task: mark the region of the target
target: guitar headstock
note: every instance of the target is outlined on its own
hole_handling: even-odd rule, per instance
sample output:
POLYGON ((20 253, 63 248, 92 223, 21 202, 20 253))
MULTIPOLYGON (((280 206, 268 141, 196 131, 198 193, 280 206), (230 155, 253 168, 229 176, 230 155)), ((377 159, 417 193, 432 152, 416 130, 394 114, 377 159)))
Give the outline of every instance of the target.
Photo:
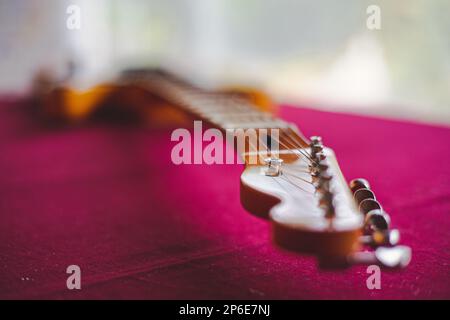
POLYGON ((312 164, 310 160, 311 148, 292 150, 281 150, 279 157, 297 155, 296 160, 283 162, 276 174, 267 174, 268 166, 248 166, 241 177, 241 199, 245 208, 256 215, 267 218, 272 221, 274 241, 281 246, 292 250, 323 255, 345 255, 353 251, 357 239, 360 235, 363 224, 363 216, 358 210, 348 187, 341 173, 333 151, 328 148, 323 148, 323 154, 326 158, 321 161, 321 165, 327 165, 327 175, 314 177, 312 164), (320 187, 328 176, 331 178, 320 191, 320 187))
POLYGON ((248 165, 241 177, 241 202, 248 211, 271 222, 273 241, 279 246, 292 251, 317 255, 322 265, 335 267, 356 263, 377 263, 382 265, 398 267, 408 265, 411 255, 410 248, 401 246, 393 247, 399 241, 398 230, 389 230, 389 216, 383 211, 366 181, 362 179, 354 180, 349 187, 342 174, 333 150, 322 145, 320 137, 313 137, 309 147, 303 148, 280 150, 279 157, 272 159, 265 154, 260 154, 265 160, 256 165, 248 165), (387 246, 366 255, 363 260, 360 249, 367 245, 377 246, 387 246), (381 261, 386 254, 390 257, 390 261, 381 261), (378 258, 377 254, 383 257, 378 258))

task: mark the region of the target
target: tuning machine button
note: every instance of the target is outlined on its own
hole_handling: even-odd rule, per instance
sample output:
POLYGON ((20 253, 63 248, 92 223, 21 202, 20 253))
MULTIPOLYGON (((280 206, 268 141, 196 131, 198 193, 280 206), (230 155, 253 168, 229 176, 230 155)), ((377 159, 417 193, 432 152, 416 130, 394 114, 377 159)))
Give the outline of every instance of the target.
POLYGON ((376 200, 375 195, 370 189, 364 188, 360 188, 362 189, 358 189, 354 194, 354 198, 358 206, 363 200, 369 199, 376 200))
POLYGON ((384 267, 391 268, 404 268, 410 263, 412 255, 411 247, 400 245, 392 247, 379 247, 374 251, 370 251, 358 252, 351 254, 348 258, 348 262, 351 264, 375 264, 380 265, 384 267))
POLYGON ((390 216, 385 212, 379 209, 375 209, 368 212, 365 217, 364 226, 364 230, 366 234, 369 234, 375 231, 384 231, 389 229, 390 221, 390 216))
POLYGON ((370 189, 370 185, 368 181, 367 180, 362 178, 358 178, 351 181, 349 185, 352 192, 353 193, 354 193, 359 189, 365 188, 366 189, 370 189))
POLYGON ((371 235, 365 235, 360 237, 360 244, 366 245, 374 247, 383 246, 393 246, 397 245, 400 241, 400 234, 399 230, 395 229, 389 230, 378 230, 374 231, 371 235))
POLYGON ((371 252, 365 251, 351 254, 348 258, 348 262, 352 264, 378 264, 385 267, 392 268, 402 268, 407 266, 410 262, 412 253, 410 247, 398 245, 400 238, 400 232, 396 229, 389 229, 390 223, 390 217, 382 208, 380 204, 376 199, 375 194, 371 191, 369 182, 365 179, 359 178, 351 181, 349 185, 354 197, 355 201, 359 208, 359 211, 365 215, 363 231, 364 235, 360 237, 359 242, 364 245, 367 245, 378 249, 371 252))
POLYGON ((373 199, 369 198, 364 200, 359 203, 359 211, 366 215, 370 211, 378 209, 381 210, 382 208, 378 201, 377 201, 373 199))

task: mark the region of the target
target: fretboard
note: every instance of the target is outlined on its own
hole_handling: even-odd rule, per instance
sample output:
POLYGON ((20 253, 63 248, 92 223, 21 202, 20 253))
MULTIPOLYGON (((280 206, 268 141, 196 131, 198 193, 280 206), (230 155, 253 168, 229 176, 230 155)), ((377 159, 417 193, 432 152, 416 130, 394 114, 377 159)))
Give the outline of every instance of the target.
POLYGON ((163 76, 150 74, 136 74, 138 75, 127 76, 126 80, 131 82, 152 92, 156 92, 170 102, 175 104, 196 116, 210 123, 214 126, 223 129, 252 129, 273 128, 286 129, 290 127, 290 124, 273 116, 272 114, 258 110, 249 100, 237 94, 214 92, 206 91, 181 82, 163 76))
POLYGON ((275 117, 271 113, 260 111, 250 100, 239 94, 233 94, 220 92, 208 91, 198 88, 170 74, 148 71, 141 71, 139 72, 129 72, 121 79, 126 83, 136 85, 160 96, 169 102, 180 107, 195 116, 210 123, 214 127, 224 130, 243 129, 241 130, 252 129, 259 131, 262 129, 278 129, 278 140, 280 149, 294 149, 306 147, 309 145, 308 141, 301 135, 296 126, 275 117))

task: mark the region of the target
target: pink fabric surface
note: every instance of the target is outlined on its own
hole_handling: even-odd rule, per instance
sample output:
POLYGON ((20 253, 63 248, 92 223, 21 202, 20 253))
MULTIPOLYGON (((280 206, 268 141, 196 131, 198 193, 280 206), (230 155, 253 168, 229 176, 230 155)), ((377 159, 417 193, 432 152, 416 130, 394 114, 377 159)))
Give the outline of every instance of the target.
POLYGON ((324 271, 318 269, 314 258, 286 252, 277 248, 270 242, 269 225, 246 212, 239 203, 239 179, 242 167, 238 165, 194 165, 174 166, 170 160, 170 130, 101 124, 69 129, 45 129, 13 102, 2 102, 0 106, 0 298, 41 298, 74 299, 86 298, 211 299, 295 299, 308 298, 331 299, 383 299, 450 298, 449 250, 450 210, 450 148, 450 129, 446 128, 287 107, 282 108, 281 117, 297 123, 305 135, 321 134, 326 144, 335 150, 347 180, 362 176, 371 181, 374 190, 393 220, 393 225, 401 230, 404 243, 413 247, 413 260, 406 270, 394 271, 382 270, 382 290, 368 290, 366 286, 366 266, 355 266, 346 270, 324 271), (80 265, 82 272, 82 290, 66 290, 66 267, 72 264, 80 265))

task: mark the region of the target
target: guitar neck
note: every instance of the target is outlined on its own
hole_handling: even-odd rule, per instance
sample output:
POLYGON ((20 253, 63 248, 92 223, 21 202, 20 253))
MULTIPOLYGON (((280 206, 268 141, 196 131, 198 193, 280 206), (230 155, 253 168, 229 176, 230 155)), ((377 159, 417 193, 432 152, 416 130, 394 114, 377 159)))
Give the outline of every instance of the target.
POLYGON ((303 147, 307 147, 309 144, 306 140, 299 132, 296 126, 276 117, 270 113, 258 110, 258 106, 254 104, 251 100, 238 93, 229 93, 212 91, 208 91, 195 87, 181 79, 166 73, 152 72, 129 72, 121 80, 136 85, 152 92, 155 92, 167 101, 176 105, 195 116, 222 130, 253 129, 257 130, 262 129, 279 129, 281 148, 286 149, 303 147))

